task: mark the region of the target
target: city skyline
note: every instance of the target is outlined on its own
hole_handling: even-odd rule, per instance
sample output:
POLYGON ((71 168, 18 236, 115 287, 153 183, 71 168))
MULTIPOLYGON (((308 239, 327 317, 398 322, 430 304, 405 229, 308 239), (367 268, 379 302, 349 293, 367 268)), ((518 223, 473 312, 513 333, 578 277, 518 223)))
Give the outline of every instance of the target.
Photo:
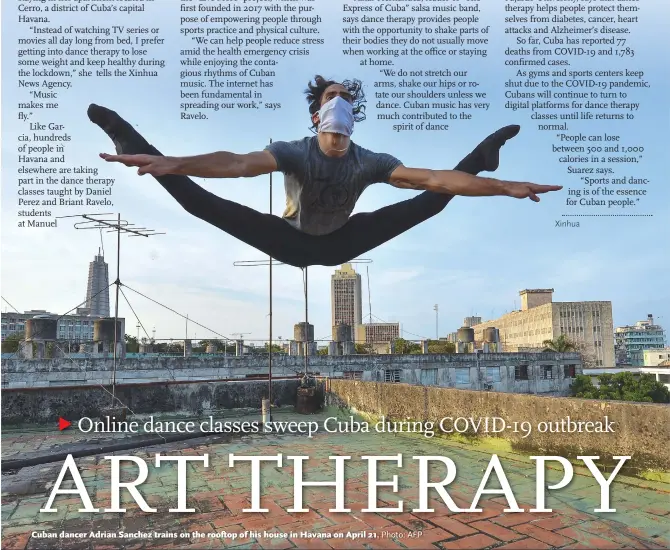
MULTIPOLYGON (((362 314, 362 277, 351 264, 344 264, 335 270, 330 276, 331 304, 331 323, 335 315, 335 309, 333 301, 335 294, 335 281, 338 280, 346 285, 340 291, 349 292, 353 295, 349 299, 345 300, 347 307, 353 310, 361 321, 359 324, 352 327, 352 340, 357 341, 360 337, 356 330, 356 326, 360 326, 364 324, 362 314)), ((528 303, 524 304, 525 297, 524 294, 530 291, 522 291, 520 294, 522 295, 519 301, 521 309, 513 309, 505 312, 500 316, 495 318, 478 315, 471 315, 463 317, 463 323, 449 324, 445 327, 439 335, 440 339, 446 337, 462 325, 476 320, 480 320, 481 326, 490 325, 504 316, 523 311, 523 307, 528 307, 528 303)), ((90 291, 92 280, 104 272, 108 273, 109 266, 108 266, 99 250, 93 261, 89 263, 87 287, 87 299, 83 307, 77 308, 77 315, 86 313, 87 307, 91 293, 90 291)), ((382 325, 398 325, 400 336, 408 340, 433 339, 432 333, 428 332, 424 335, 417 334, 403 328, 403 320, 385 321, 377 319, 373 324, 382 325)), ((613 315, 611 317, 613 326, 612 335, 621 328, 634 327, 647 321, 639 321, 643 315, 638 316, 635 320, 629 320, 623 323, 616 323, 613 315)), ((295 320, 291 325, 290 329, 282 326, 278 327, 274 326, 275 341, 281 340, 286 341, 290 340, 290 336, 282 338, 281 333, 291 334, 296 323, 300 323, 303 321, 295 320)), ((19 311, 20 316, 30 312, 39 313, 49 313, 55 315, 64 315, 54 311, 47 306, 46 308, 31 308, 19 311)), ((188 334, 189 338, 195 340, 202 339, 202 340, 218 338, 218 335, 208 334, 202 334, 198 339, 196 330, 188 334)), ((315 337, 318 342, 328 342, 332 337, 332 326, 331 331, 328 335, 320 336, 321 332, 315 327, 315 337)), ((259 337, 252 333, 245 333, 245 337, 246 341, 251 342, 255 341, 262 342, 267 341, 267 338, 259 337)), ((160 334, 160 327, 157 340, 168 339, 180 339, 179 335, 169 334, 160 334)), ((142 324, 146 327, 160 326, 160 322, 156 323, 152 323, 145 320, 142 324)), ((554 292, 554 289, 542 289, 531 292, 554 292)), ((426 312, 427 323, 431 316, 434 323, 433 312, 426 312)), ((7 311, 7 303, 3 303, 3 315, 10 312, 7 311)), ((231 340, 235 340, 235 332, 230 332, 229 336, 231 340)), ((587 302, 587 300, 568 300, 576 303, 587 302)), ((315 325, 314 320, 310 317, 310 324, 315 325)), ((655 316, 654 319, 662 319, 662 316, 655 316)), ((530 304, 533 307, 537 304, 530 304)), ((3 329, 3 338, 5 332, 3 329)), ((107 305, 109 308, 110 301, 107 305)), ((192 320, 197 323, 196 319, 192 320)), ((130 323, 134 326, 134 322, 130 323)))
MULTIPOLYGON (((268 339, 268 268, 234 268, 237 260, 267 260, 266 256, 185 212, 150 176, 139 177, 133 169, 104 163, 97 154, 115 150, 112 141, 85 116, 90 102, 116 110, 165 155, 187 156, 223 150, 241 154, 262 149, 271 141, 289 141, 309 136, 310 117, 303 90, 316 73, 332 79, 359 78, 368 97, 367 119, 354 127, 353 142, 372 151, 391 154, 409 166, 443 170, 452 168, 492 131, 509 124, 521 124, 521 133, 503 147, 498 171, 482 175, 517 181, 574 185, 551 149, 555 134, 539 131, 527 113, 505 109, 504 84, 509 74, 503 53, 508 40, 502 33, 493 33, 487 59, 416 57, 396 59, 402 68, 466 70, 487 94, 490 110, 472 113, 472 120, 458 120, 445 132, 392 132, 387 121, 378 121, 374 83, 380 79, 379 68, 359 66, 357 59, 341 55, 342 31, 336 24, 320 27, 326 45, 313 48, 310 56, 287 57, 280 62, 266 101, 282 104, 278 110, 227 109, 208 113, 208 120, 180 120, 179 51, 191 40, 181 39, 179 21, 160 7, 149 16, 167 38, 165 45, 152 48, 151 55, 169 61, 158 77, 143 79, 140 91, 124 78, 72 78, 72 89, 59 91, 58 109, 49 110, 49 122, 63 124, 71 140, 65 147, 66 165, 99 170, 99 178, 114 178, 112 204, 99 212, 119 213, 136 224, 167 233, 151 239, 124 238, 121 253, 121 282, 224 335, 245 331, 251 339, 268 339)), ((664 163, 668 146, 667 125, 659 124, 659 110, 667 103, 668 75, 663 54, 665 4, 649 5, 645 21, 635 30, 646 37, 637 44, 635 64, 651 81, 633 121, 570 121, 572 133, 621 134, 627 145, 644 146, 644 162, 631 171, 616 166, 626 175, 651 179, 644 218, 583 218, 579 230, 553 227, 565 212, 567 190, 542 197, 540 204, 503 197, 479 198, 455 197, 441 214, 365 255, 370 260, 372 313, 385 322, 402 322, 405 338, 435 337, 434 304, 439 304, 439 326, 441 335, 457 329, 466 315, 496 318, 515 308, 515 294, 522 288, 555 287, 557 301, 612 301, 615 325, 632 324, 651 311, 662 325, 670 319, 670 290, 666 282, 670 266, 666 237, 670 203, 664 163)), ((96 232, 77 231, 64 220, 51 230, 17 228, 17 139, 28 127, 18 119, 17 105, 26 96, 16 83, 18 60, 8 49, 3 57, 2 224, 2 295, 20 311, 44 308, 61 314, 81 302, 86 276, 82 253, 100 245, 96 232)), ((286 338, 304 317, 302 272, 286 265, 273 269, 274 333, 286 338)), ((195 179, 198 184, 215 194, 265 213, 269 211, 269 176, 237 180, 195 179)), ((330 285, 331 267, 309 267, 309 322, 314 323, 317 337, 331 336, 330 285)), ((184 337, 184 319, 145 299, 125 292, 149 333, 155 324, 158 337, 184 337)), ((376 183, 363 192, 354 212, 370 211, 413 197, 414 192, 376 183)), ((497 25, 506 17, 502 3, 482 10, 481 25, 497 25)), ((33 34, 25 25, 6 25, 3 37, 8 45, 33 34)), ((273 187, 274 214, 280 215, 285 199, 282 174, 275 173, 273 187)), ((112 273, 116 273, 115 236, 104 233, 104 246, 112 273)), ((318 8, 324 19, 341 16, 341 6, 322 2, 318 8)), ((128 25, 125 14, 104 14, 108 25, 128 25)), ((135 326, 134 314, 121 296, 119 314, 135 326)), ((55 27, 68 21, 69 14, 53 13, 49 16, 55 27)), ((205 337, 204 329, 192 325, 188 336, 205 337)), ((85 213, 80 208, 61 209, 58 215, 85 213)), ((11 4, 3 1, 3 13, 15 17, 11 4)), ((584 59, 579 65, 592 65, 594 60, 584 59)))

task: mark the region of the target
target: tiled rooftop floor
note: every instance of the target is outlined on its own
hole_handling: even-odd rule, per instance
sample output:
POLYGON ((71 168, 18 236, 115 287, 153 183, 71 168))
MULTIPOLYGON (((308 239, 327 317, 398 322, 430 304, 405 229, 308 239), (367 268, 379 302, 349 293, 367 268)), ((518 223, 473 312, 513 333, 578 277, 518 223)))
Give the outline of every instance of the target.
MULTIPOLYGON (((158 513, 143 513, 134 502, 127 505, 127 514, 79 514, 80 498, 61 495, 56 500, 57 514, 38 513, 50 494, 45 485, 55 481, 62 463, 30 467, 2 479, 2 549, 149 548, 427 548, 432 549, 511 548, 670 548, 670 486, 663 484, 618 476, 611 489, 611 502, 617 513, 594 514, 599 502, 599 487, 590 475, 577 475, 566 489, 548 492, 547 503, 553 513, 502 513, 507 504, 503 496, 485 495, 480 502, 481 513, 451 513, 433 492, 435 513, 411 513, 418 504, 418 468, 413 455, 442 455, 452 457, 459 471, 448 492, 459 506, 468 508, 492 454, 443 440, 439 442, 417 436, 370 434, 323 434, 310 439, 303 436, 249 436, 226 443, 209 443, 203 439, 121 453, 144 457, 149 467, 149 478, 139 489, 150 505, 159 509, 158 513), (285 459, 283 469, 265 464, 262 475, 262 505, 271 511, 262 514, 242 513, 250 504, 250 468, 247 462, 228 467, 228 455, 310 455, 305 472, 308 481, 333 480, 335 463, 327 458, 332 455, 352 456, 347 466, 346 499, 352 513, 334 513, 334 488, 306 488, 303 501, 309 513, 288 513, 293 503, 293 470, 285 459), (405 456, 405 467, 380 466, 379 480, 387 480, 397 473, 400 485, 398 494, 379 487, 379 505, 396 506, 399 498, 404 500, 405 513, 360 513, 367 505, 367 464, 357 458, 364 455, 395 455, 399 453, 405 456), (189 468, 189 506, 197 508, 197 514, 166 513, 168 508, 176 506, 177 466, 166 464, 157 469, 153 465, 154 453, 169 454, 168 449, 176 454, 211 455, 208 470, 196 463, 189 468), (63 539, 37 538, 35 532, 57 533, 63 530, 71 532, 111 531, 202 534, 185 538, 126 539, 123 543, 110 538, 63 539), (301 532, 316 533, 329 538, 301 537, 301 532), (359 535, 358 539, 345 538, 347 533, 359 535), (253 536, 242 538, 242 534, 254 531, 253 536)), ((520 507, 530 509, 535 503, 534 465, 525 456, 501 453, 501 460, 520 507)), ((109 462, 100 456, 76 459, 94 505, 103 508, 109 506, 109 462)), ((44 432, 36 439, 29 434, 8 441, 9 435, 3 433, 3 446, 21 440, 25 451, 76 435, 56 432, 52 438, 44 432)), ((561 472, 550 471, 548 481, 558 482, 561 472)), ((444 472, 434 469, 435 481, 442 479, 444 472)), ((128 466, 129 477, 135 479, 135 466, 128 466)), ((127 491, 122 491, 123 500, 129 502, 127 491)))

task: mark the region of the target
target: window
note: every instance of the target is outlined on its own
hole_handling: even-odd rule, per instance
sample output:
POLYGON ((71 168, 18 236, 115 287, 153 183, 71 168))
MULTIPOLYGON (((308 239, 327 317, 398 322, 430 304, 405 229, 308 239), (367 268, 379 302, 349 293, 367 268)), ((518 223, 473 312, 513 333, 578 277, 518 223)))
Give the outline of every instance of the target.
POLYGON ((361 380, 363 371, 347 371, 343 373, 343 375, 344 379, 357 380, 361 380))
POLYGON ((541 367, 542 377, 544 379, 552 379, 553 377, 553 367, 550 365, 545 365, 541 367))
POLYGON ((455 368, 455 376, 456 384, 461 385, 466 385, 470 383, 470 368, 455 368))
POLYGON ((501 382, 500 367, 495 366, 493 367, 486 367, 486 375, 487 381, 494 382, 501 382))
POLYGON ((384 378, 385 382, 400 382, 400 377, 401 371, 397 369, 392 369, 394 370, 385 370, 384 373, 384 378))
POLYGON ((515 380, 528 380, 528 365, 518 365, 520 366, 515 366, 515 380))
POLYGON ((576 374, 576 366, 574 365, 564 365, 564 377, 567 378, 575 378, 576 374))
POLYGON ((432 368, 430 369, 421 369, 421 385, 437 385, 437 368, 432 368))

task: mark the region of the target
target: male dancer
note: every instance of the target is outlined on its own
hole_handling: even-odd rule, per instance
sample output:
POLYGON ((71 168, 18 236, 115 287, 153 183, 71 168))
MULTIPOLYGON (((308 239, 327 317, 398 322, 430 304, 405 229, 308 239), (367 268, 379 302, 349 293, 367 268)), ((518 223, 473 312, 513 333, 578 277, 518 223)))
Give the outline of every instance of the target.
POLYGON ((274 142, 261 151, 244 154, 222 152, 186 157, 163 156, 114 111, 95 105, 88 107, 88 118, 104 130, 116 145, 117 155, 100 154, 107 161, 137 167, 139 175, 150 174, 191 214, 217 227, 278 261, 301 268, 312 265, 335 266, 346 262, 380 245, 439 213, 455 195, 470 196, 505 196, 531 199, 539 203, 538 194, 558 190, 563 187, 497 180, 475 176, 482 171, 494 171, 498 168, 500 147, 519 132, 519 126, 507 126, 492 134, 482 142, 452 170, 439 170, 408 168, 392 155, 374 153, 355 144, 351 139, 355 122, 363 120, 365 98, 359 80, 334 82, 317 75, 306 91, 315 136, 292 142, 274 142), (284 172, 287 207, 282 217, 261 213, 208 192, 187 177, 220 178, 253 177, 276 171, 284 172), (369 213, 351 214, 358 198, 370 184, 385 182, 397 187, 424 191, 412 198, 369 213))

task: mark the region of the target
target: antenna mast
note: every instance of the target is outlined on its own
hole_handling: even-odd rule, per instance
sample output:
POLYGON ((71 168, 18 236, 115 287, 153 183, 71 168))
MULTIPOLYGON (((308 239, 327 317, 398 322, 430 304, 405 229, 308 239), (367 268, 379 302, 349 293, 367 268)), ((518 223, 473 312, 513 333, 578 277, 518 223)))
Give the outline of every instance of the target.
POLYGON ((368 289, 369 312, 369 322, 372 323, 371 302, 370 284, 369 273, 369 266, 366 266, 367 285, 368 289))

